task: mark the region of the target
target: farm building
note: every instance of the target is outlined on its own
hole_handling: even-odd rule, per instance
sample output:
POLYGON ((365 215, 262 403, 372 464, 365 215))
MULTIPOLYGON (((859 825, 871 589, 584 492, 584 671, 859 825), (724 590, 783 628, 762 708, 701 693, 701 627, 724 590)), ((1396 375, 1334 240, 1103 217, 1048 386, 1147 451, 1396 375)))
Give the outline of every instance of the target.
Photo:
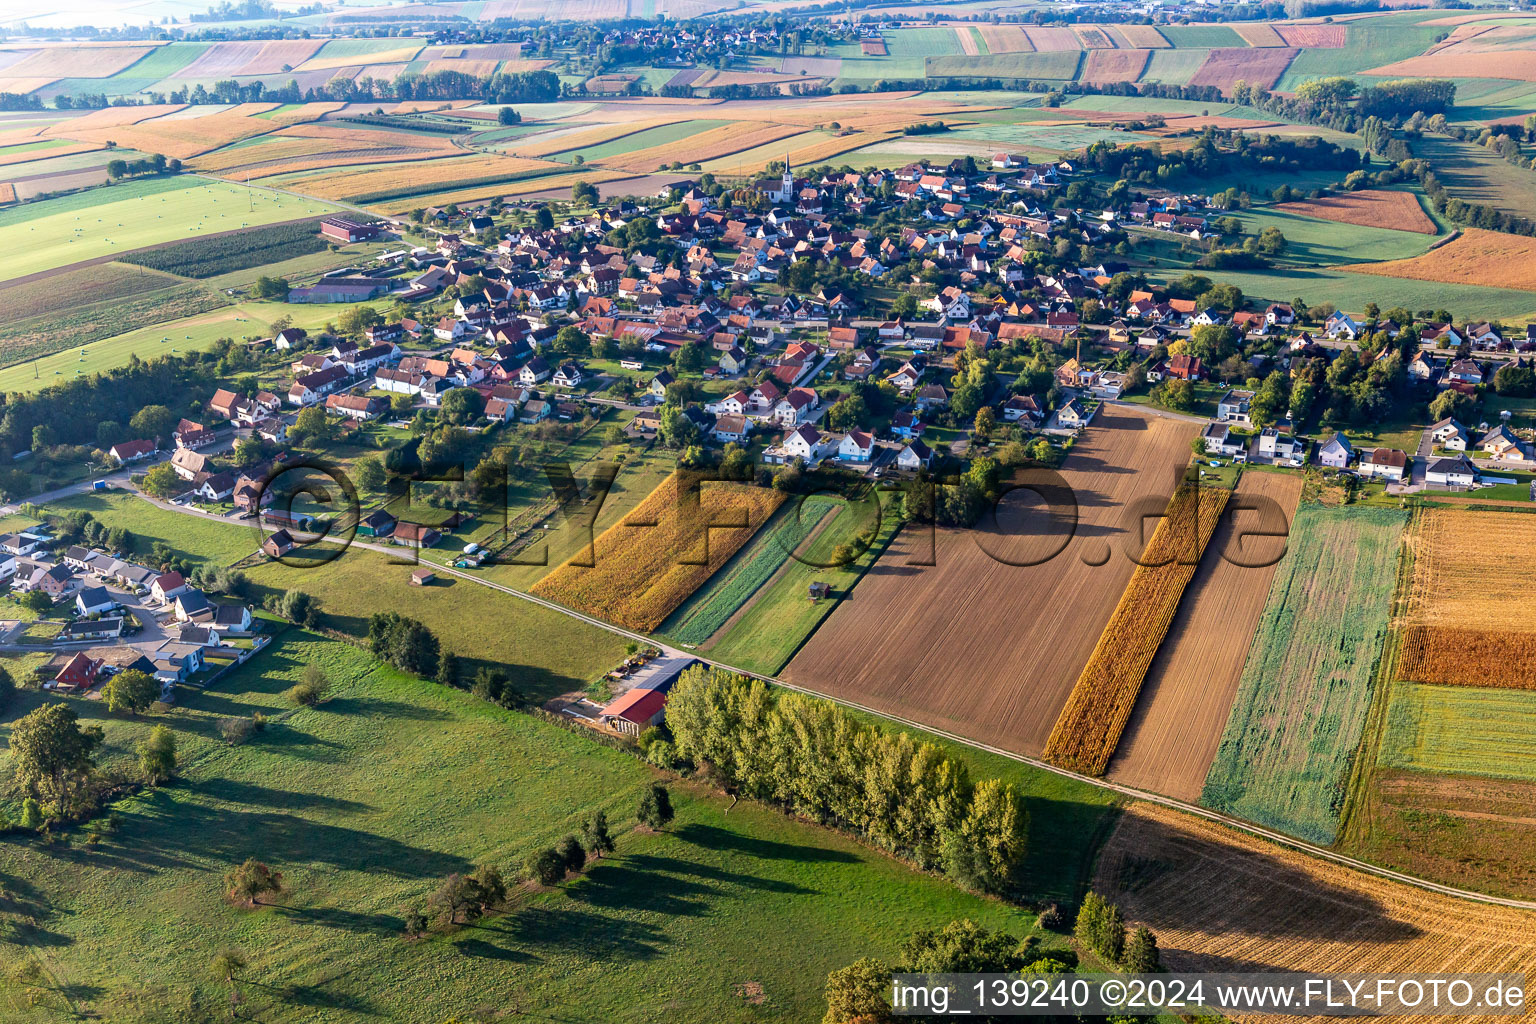
POLYGON ((376 225, 362 223, 345 217, 331 216, 321 219, 320 232, 326 238, 346 244, 373 239, 379 234, 376 225))

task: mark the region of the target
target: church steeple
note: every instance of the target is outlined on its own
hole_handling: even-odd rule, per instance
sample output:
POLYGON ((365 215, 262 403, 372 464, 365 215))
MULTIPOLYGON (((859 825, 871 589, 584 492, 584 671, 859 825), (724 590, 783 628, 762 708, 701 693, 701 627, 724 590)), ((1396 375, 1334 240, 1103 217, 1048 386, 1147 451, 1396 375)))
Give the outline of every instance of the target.
POLYGON ((794 194, 794 178, 788 152, 787 151, 782 180, 782 193, 786 202, 792 199, 794 194))

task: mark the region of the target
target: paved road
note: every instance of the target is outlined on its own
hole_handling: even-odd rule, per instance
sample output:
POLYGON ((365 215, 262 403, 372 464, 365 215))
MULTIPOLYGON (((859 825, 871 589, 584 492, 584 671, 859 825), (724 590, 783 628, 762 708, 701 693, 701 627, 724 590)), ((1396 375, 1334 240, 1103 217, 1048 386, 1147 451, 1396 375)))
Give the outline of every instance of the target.
MULTIPOLYGON (((1453 887, 1375 865, 1201 806, 1094 777, 1076 774, 1041 760, 983 743, 915 720, 787 682, 779 678, 745 670, 694 652, 671 647, 648 635, 633 632, 528 593, 489 580, 478 574, 431 562, 435 570, 539 606, 641 644, 660 648, 669 656, 693 658, 720 669, 747 676, 794 691, 804 693, 938 735, 953 742, 1017 761, 1047 772, 1136 799, 1143 800, 1226 825, 1329 862, 1426 890, 1475 902, 1536 910, 1536 901, 1504 898, 1453 887)), ((140 494, 141 498, 171 511, 229 522, 228 518, 190 508, 159 502, 140 494)), ((401 548, 354 541, 359 547, 399 557, 401 548)))

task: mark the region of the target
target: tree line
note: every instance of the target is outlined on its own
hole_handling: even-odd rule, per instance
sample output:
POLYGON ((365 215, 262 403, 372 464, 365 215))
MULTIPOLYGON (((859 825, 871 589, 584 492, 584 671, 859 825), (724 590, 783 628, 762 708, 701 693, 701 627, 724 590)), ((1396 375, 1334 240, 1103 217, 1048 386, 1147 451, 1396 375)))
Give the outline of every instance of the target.
POLYGON ((697 665, 685 672, 668 697, 668 721, 678 755, 732 790, 818 822, 848 831, 927 870, 941 870, 962 886, 986 892, 1009 893, 1016 889, 1027 840, 1027 812, 1012 784, 993 779, 972 783, 965 766, 935 745, 862 723, 829 701, 775 689, 764 682, 697 665))

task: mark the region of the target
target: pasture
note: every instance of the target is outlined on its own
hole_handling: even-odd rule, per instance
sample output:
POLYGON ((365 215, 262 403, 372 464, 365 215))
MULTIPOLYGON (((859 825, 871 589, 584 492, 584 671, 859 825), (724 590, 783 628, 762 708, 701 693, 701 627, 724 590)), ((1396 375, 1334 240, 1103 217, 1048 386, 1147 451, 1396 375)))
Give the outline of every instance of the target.
POLYGON ((630 515, 597 538, 590 551, 579 553, 530 588, 532 593, 632 630, 653 631, 760 529, 785 498, 782 491, 730 483, 702 487, 682 469, 658 486, 630 515))
POLYGON ((206 970, 215 951, 237 947, 251 963, 240 1014, 271 1020, 309 1014, 318 1003, 387 1022, 472 1013, 489 999, 509 1005, 561 1005, 592 1019, 633 1020, 632 1007, 664 1000, 685 1016, 716 1020, 801 1020, 820 1012, 824 973, 865 954, 890 955, 909 930, 966 916, 1023 934, 1030 928, 1020 912, 966 894, 826 831, 748 804, 726 810, 724 798, 674 784, 678 816, 664 833, 632 832, 634 803, 651 775, 639 760, 568 731, 389 669, 356 649, 291 629, 272 650, 162 717, 108 721, 114 758, 156 720, 174 728, 185 757, 182 782, 119 802, 116 828, 91 845, 9 843, 0 866, 26 899, 7 919, 29 916, 59 941, 6 948, 7 974, 34 957, 49 977, 70 979, 71 995, 7 982, 4 1016, 19 1023, 52 1021, 70 1008, 119 1019, 213 1018, 228 1008, 228 989, 206 970), (400 938, 404 911, 421 905, 445 874, 492 862, 510 875, 528 850, 554 842, 599 808, 608 813, 619 849, 584 877, 546 890, 515 890, 512 910, 475 926, 413 943, 400 938), (222 874, 247 856, 261 857, 283 873, 290 893, 254 913, 230 908, 220 897, 222 874), (290 710, 280 695, 312 660, 322 665, 332 682, 329 698, 316 708, 290 710), (227 746, 216 737, 219 719, 285 711, 243 746, 227 746), (754 1007, 737 992, 748 981, 762 985, 766 1003, 754 1007), (366 958, 367 972, 335 969, 366 958))
POLYGON ((1302 476, 1251 469, 1244 472, 1164 640, 1147 673, 1139 699, 1106 775, 1110 780, 1190 801, 1197 801, 1224 731, 1271 585, 1282 558, 1302 488, 1302 476))
POLYGON ((1130 556, 1142 549, 1140 516, 1149 508, 1162 512, 1188 459, 1194 425, 1119 408, 1105 408, 1060 469, 1073 494, 1085 496, 1082 505, 1052 486, 1044 489, 1053 509, 1031 492, 1016 489, 1002 503, 996 524, 986 521, 970 531, 908 524, 787 666, 783 676, 795 684, 979 739, 1018 752, 1037 756, 1135 568, 1130 556))
POLYGON ((1276 571, 1225 730, 1201 794, 1202 804, 1320 843, 1331 843, 1336 833, 1348 769, 1364 725, 1373 675, 1387 627, 1404 518, 1397 510, 1306 506, 1295 516, 1289 548, 1276 571))
POLYGON ((1123 811, 1101 854, 1093 888, 1121 907, 1130 925, 1146 925, 1156 933, 1168 969, 1178 971, 1253 970, 1352 973, 1457 971, 1474 962, 1522 972, 1536 967, 1536 913, 1470 902, 1334 865, 1225 827, 1151 804, 1137 803, 1123 811))
POLYGON ((322 201, 209 179, 170 177, 113 185, 74 196, 40 202, 0 212, 0 281, 177 240, 328 213, 334 207, 322 201))

